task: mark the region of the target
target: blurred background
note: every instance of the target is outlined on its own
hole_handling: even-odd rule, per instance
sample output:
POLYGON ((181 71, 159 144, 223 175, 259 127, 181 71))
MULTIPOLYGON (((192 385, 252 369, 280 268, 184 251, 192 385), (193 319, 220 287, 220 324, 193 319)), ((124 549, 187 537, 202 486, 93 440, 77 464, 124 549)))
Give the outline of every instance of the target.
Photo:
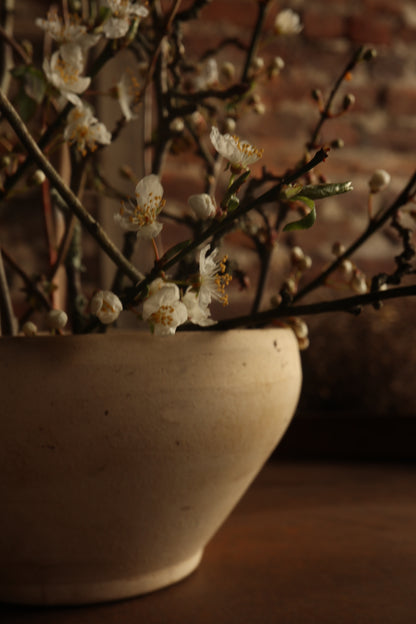
MULTIPOLYGON (((342 139, 344 147, 333 150, 320 172, 330 181, 352 180, 354 192, 345 196, 327 200, 318 207, 318 218, 313 230, 294 234, 294 239, 312 259, 311 277, 330 261, 332 244, 337 241, 348 245, 367 223, 368 178, 375 169, 387 169, 392 179, 390 186, 376 201, 387 204, 395 198, 414 170, 416 163, 416 8, 414 0, 290 0, 270 4, 266 25, 271 28, 276 12, 288 7, 299 13, 303 26, 301 35, 270 40, 264 48, 265 62, 279 55, 286 64, 278 77, 258 85, 261 107, 237 123, 238 135, 264 150, 263 162, 277 175, 298 162, 318 118, 318 109, 310 94, 314 88, 326 95, 354 51, 362 44, 376 48, 377 56, 371 63, 362 63, 340 90, 340 101, 348 92, 355 96, 355 102, 348 113, 327 123, 321 136, 326 142, 342 139)), ((277 457, 299 457, 385 459, 416 459, 416 400, 413 386, 416 369, 416 301, 388 302, 379 310, 368 308, 358 317, 346 314, 326 314, 307 319, 311 347, 302 353, 304 372, 303 392, 296 416, 277 452, 277 457)), ((224 38, 238 38, 248 43, 257 8, 256 0, 212 0, 201 12, 202 19, 189 23, 184 43, 190 59, 195 61, 207 49, 216 48, 224 38)), ((202 191, 199 167, 194 155, 188 152, 179 159, 169 156, 163 180, 166 196, 181 209, 190 193, 202 191)), ((353 259, 367 276, 393 269, 394 239, 386 232, 367 244, 353 259)), ((42 32, 34 26, 34 18, 46 15, 50 1, 15 0, 15 34, 19 41, 27 38, 36 41, 42 54, 42 32)), ((143 131, 139 121, 135 130, 129 125, 118 138, 126 165, 137 170, 137 138, 143 131)), ((31 261, 28 251, 20 245, 19 223, 6 231, 2 221, 0 216, 1 243, 11 246, 23 263, 31 261)), ((227 45, 221 54, 223 60, 240 66, 242 56, 237 48, 227 45)), ((112 229, 113 202, 111 209, 104 209, 104 223, 112 229)), ((104 271, 99 260, 91 258, 90 271, 104 271)), ((113 170, 117 157, 114 151, 105 165, 113 170)), ((100 118, 111 114, 101 108, 100 118)), ((184 8, 193 2, 183 1, 184 8)))

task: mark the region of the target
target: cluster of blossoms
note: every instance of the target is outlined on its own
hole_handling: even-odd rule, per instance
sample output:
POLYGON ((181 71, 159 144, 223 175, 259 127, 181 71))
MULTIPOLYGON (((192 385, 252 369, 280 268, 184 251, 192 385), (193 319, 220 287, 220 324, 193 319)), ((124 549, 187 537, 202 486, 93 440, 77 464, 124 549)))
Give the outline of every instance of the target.
MULTIPOLYGON (((46 92, 56 111, 66 114, 62 138, 72 149, 71 167, 79 167, 78 173, 97 174, 97 186, 119 196, 121 192, 106 181, 86 156, 101 146, 109 145, 124 125, 137 117, 136 109, 155 73, 159 72, 155 98, 160 114, 143 148, 145 169, 150 168, 147 149, 154 150, 153 171, 138 182, 132 196, 123 200, 113 219, 125 234, 125 248, 132 248, 134 239, 150 243, 156 260, 149 275, 143 275, 131 264, 129 252, 121 252, 115 261, 119 270, 112 290, 96 290, 88 302, 82 294, 80 307, 70 320, 80 320, 88 328, 115 323, 124 309, 130 309, 158 335, 173 335, 180 326, 190 323, 203 327, 215 326, 210 307, 214 301, 228 305, 227 288, 232 278, 228 270, 228 258, 220 253, 217 247, 225 234, 236 225, 258 251, 259 279, 252 310, 260 314, 271 250, 277 244, 279 232, 310 228, 316 219, 315 200, 353 190, 351 182, 312 184, 318 177, 309 173, 327 157, 327 146, 319 146, 318 136, 307 146, 319 149, 314 158, 281 176, 275 176, 264 167, 261 177, 249 182, 242 202, 238 195, 250 172, 250 167, 262 157, 263 151, 237 135, 236 127, 242 111, 265 112, 265 106, 253 88, 258 79, 270 79, 280 74, 286 64, 281 57, 263 58, 253 49, 248 53, 241 82, 232 83, 237 72, 232 62, 223 60, 219 65, 217 50, 211 50, 193 65, 186 56, 182 36, 175 29, 175 37, 170 40, 168 30, 160 40, 157 30, 162 27, 159 12, 164 10, 142 0, 100 0, 88 19, 79 5, 79 14, 71 16, 64 2, 64 18, 54 9, 36 23, 49 39, 44 49, 52 50, 43 63, 43 85, 50 84, 46 92), (206 166, 205 192, 188 196, 187 204, 193 215, 166 211, 161 169, 168 149, 173 155, 187 149, 194 145, 206 166), (96 70, 117 52, 133 43, 138 78, 127 67, 106 95, 118 98, 122 115, 113 136, 85 101, 96 70), (175 219, 192 229, 194 238, 177 244, 160 256, 158 239, 167 219, 175 219), (228 184, 217 207, 215 188, 222 170, 228 171, 228 184), (91 49, 102 42, 95 56, 97 60, 90 69, 88 59, 91 49), (149 32, 136 28, 150 13, 149 32), (285 224, 286 216, 293 209, 301 218, 285 224), (187 271, 170 276, 167 271, 175 265, 187 271), (132 279, 134 285, 123 290, 123 274, 132 279), (211 105, 211 99, 217 99, 225 105, 211 105), (226 169, 220 169, 221 158, 226 161, 226 169), (261 193, 269 183, 275 187, 261 193)), ((296 244, 289 252, 289 268, 285 279, 279 281, 280 290, 269 295, 272 309, 292 304, 301 297, 304 275, 311 267, 312 259, 296 244)), ((332 247, 335 258, 333 273, 340 284, 360 295, 370 292, 370 280, 349 258, 350 252, 339 243, 332 247)), ((274 35, 285 37, 299 34, 303 28, 298 14, 286 8, 276 15, 272 28, 274 35)), ((390 176, 385 170, 378 170, 370 177, 368 210, 371 221, 373 197, 390 183, 390 176)), ((51 295, 46 325, 54 332, 63 332, 68 320, 67 314, 55 306, 51 295)), ((307 324, 296 316, 289 316, 287 323, 293 328, 302 349, 309 344, 307 324)), ((239 268, 238 261, 233 263, 233 274, 242 289, 250 287, 250 274, 239 268)), ((349 93, 344 99, 340 114, 351 108, 355 98, 349 93)), ((28 321, 22 329, 28 336, 37 332, 34 324, 28 321)), ((114 260, 114 247, 109 239, 102 247, 114 260)), ((323 111, 324 98, 316 92, 313 97, 323 111)), ((36 173, 38 185, 45 179, 43 170, 36 173)), ((127 164, 121 171, 133 171, 127 164)), ((68 252, 62 243, 62 255, 68 252)))
MULTIPOLYGON (((51 58, 44 58, 43 67, 46 78, 59 94, 61 100, 57 102, 57 107, 62 107, 62 102, 69 101, 75 108, 69 115, 64 138, 75 144, 84 157, 88 150, 94 150, 98 144, 107 145, 111 142, 111 134, 94 115, 91 109, 84 104, 80 96, 90 87, 91 77, 83 75, 86 67, 88 51, 99 42, 103 36, 108 39, 119 39, 125 36, 132 26, 148 15, 148 10, 144 5, 126 0, 104 0, 105 18, 97 32, 89 33, 87 27, 70 15, 62 19, 54 8, 50 10, 46 19, 38 18, 35 23, 57 43, 58 49, 52 53, 51 58)), ((131 92, 131 84, 122 76, 118 86, 120 106, 127 120, 133 119, 129 104, 135 99, 131 92)))
MULTIPOLYGON (((208 243, 200 252, 199 259, 199 273, 195 281, 183 291, 176 283, 164 278, 157 278, 150 283, 147 294, 142 306, 141 316, 144 321, 148 323, 153 333, 157 335, 171 335, 175 333, 178 326, 188 322, 204 327, 214 325, 215 321, 211 317, 209 306, 214 299, 226 304, 227 300, 224 288, 229 284, 231 277, 226 270, 226 257, 219 261, 217 248, 208 254, 210 246, 208 243)), ((90 305, 90 311, 104 324, 110 324, 117 320, 123 308, 122 302, 113 292, 100 290, 93 295, 90 305)))

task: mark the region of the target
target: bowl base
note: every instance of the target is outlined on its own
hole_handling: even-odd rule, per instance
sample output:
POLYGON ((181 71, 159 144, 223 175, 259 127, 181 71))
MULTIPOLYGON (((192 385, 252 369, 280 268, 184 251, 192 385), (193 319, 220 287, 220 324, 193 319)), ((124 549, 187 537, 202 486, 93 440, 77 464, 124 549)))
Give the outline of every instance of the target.
POLYGON ((202 558, 203 550, 199 550, 188 559, 161 569, 136 576, 108 581, 61 583, 50 582, 27 584, 0 585, 0 602, 25 605, 48 606, 68 606, 100 603, 131 598, 158 590, 180 581, 192 573, 198 566, 202 558))

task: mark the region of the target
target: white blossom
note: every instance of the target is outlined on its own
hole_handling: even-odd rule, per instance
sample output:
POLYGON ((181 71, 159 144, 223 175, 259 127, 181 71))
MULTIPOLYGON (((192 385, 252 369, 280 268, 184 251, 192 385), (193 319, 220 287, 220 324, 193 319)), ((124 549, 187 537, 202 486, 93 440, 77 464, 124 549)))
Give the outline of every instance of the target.
POLYGON ((129 72, 125 71, 116 86, 117 97, 122 112, 127 122, 130 121, 138 116, 133 112, 132 107, 138 102, 140 94, 138 79, 129 72))
POLYGON ((45 58, 43 64, 43 69, 48 80, 65 98, 75 105, 81 105, 81 101, 77 94, 83 93, 88 87, 91 81, 90 77, 82 77, 81 74, 84 68, 85 59, 82 48, 76 44, 69 43, 61 46, 59 50, 53 53, 50 59, 45 58))
POLYGON ((210 195, 204 193, 192 195, 188 199, 188 204, 194 212, 198 219, 205 220, 213 217, 216 213, 216 207, 210 195))
POLYGON ((104 124, 100 123, 88 106, 81 105, 72 109, 69 114, 67 120, 67 124, 64 133, 64 139, 71 143, 76 144, 78 150, 85 156, 87 150, 93 151, 97 148, 97 143, 107 145, 111 143, 111 134, 107 129, 104 124))
POLYGON ((136 202, 130 200, 129 205, 123 204, 120 209, 119 213, 115 215, 115 220, 120 224, 123 229, 130 231, 136 231, 139 238, 151 239, 159 234, 163 226, 157 221, 157 217, 164 205, 163 194, 163 188, 157 176, 152 174, 143 178, 137 185, 135 191, 135 196, 136 202))
POLYGON ((201 250, 199 260, 199 269, 200 277, 199 292, 200 304, 203 308, 208 306, 213 299, 220 301, 225 305, 228 303, 228 298, 225 292, 225 287, 231 282, 231 276, 226 271, 226 262, 227 258, 225 257, 220 260, 217 259, 218 253, 218 249, 214 249, 211 254, 207 255, 210 247, 209 243, 201 250))
POLYGON ((275 33, 279 35, 292 35, 299 34, 303 28, 302 24, 301 24, 299 15, 291 9, 284 9, 278 13, 275 19, 274 28, 275 33))
POLYGON ((263 150, 259 150, 246 141, 241 141, 238 136, 227 134, 222 135, 219 131, 217 127, 213 126, 211 130, 210 137, 212 143, 217 152, 229 161, 232 166, 236 168, 246 168, 251 164, 255 162, 262 157, 263 150))
POLYGON ((386 171, 382 169, 377 169, 379 170, 374 171, 368 183, 370 188, 370 193, 375 193, 379 192, 388 186, 391 180, 390 174, 386 171))
POLYGON ((215 58, 209 58, 202 66, 199 73, 196 77, 194 81, 194 86, 196 90, 204 90, 214 86, 218 84, 219 80, 219 72, 217 62, 215 58))
POLYGON ((36 25, 41 28, 46 32, 59 44, 74 43, 80 46, 84 51, 96 44, 100 38, 100 35, 93 34, 89 34, 85 25, 81 24, 71 16, 66 20, 62 20, 55 9, 51 9, 47 15, 47 19, 39 18, 35 21, 36 25))
POLYGON ((174 335, 177 327, 187 321, 188 317, 188 311, 186 306, 180 299, 180 292, 178 286, 172 283, 167 283, 161 284, 159 279, 156 287, 151 285, 150 289, 151 295, 144 301, 142 313, 143 320, 147 321, 156 335, 174 335))
POLYGON ((104 324, 110 324, 117 320, 123 308, 122 303, 117 295, 111 291, 105 290, 98 290, 93 296, 90 303, 90 311, 95 316, 104 324))
POLYGON ((148 9, 142 4, 133 2, 130 0, 106 0, 106 4, 111 12, 111 16, 103 23, 103 31, 107 38, 114 39, 124 37, 127 33, 133 19, 139 19, 148 16, 148 9))
POLYGON ((191 288, 188 288, 182 299, 182 301, 185 305, 187 309, 189 321, 200 326, 211 326, 217 322, 211 318, 210 310, 207 305, 203 305, 200 294, 191 288))

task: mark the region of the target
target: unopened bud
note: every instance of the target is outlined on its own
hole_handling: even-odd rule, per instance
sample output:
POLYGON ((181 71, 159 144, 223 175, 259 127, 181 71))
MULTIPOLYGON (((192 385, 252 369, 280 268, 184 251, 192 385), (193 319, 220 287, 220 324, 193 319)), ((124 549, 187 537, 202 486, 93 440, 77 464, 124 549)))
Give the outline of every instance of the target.
POLYGON ((304 259, 305 255, 303 251, 299 246, 296 246, 291 249, 290 256, 292 264, 297 265, 304 259))
POLYGON ((283 70, 285 66, 285 62, 284 61, 280 56, 277 56, 273 58, 271 65, 271 70, 277 72, 279 72, 283 70))
POLYGON ((172 132, 176 133, 180 133, 184 131, 185 126, 184 122, 182 118, 178 117, 173 120, 172 121, 169 126, 169 128, 172 132))
POLYGON ((59 330, 64 328, 68 321, 68 317, 64 310, 53 309, 48 312, 47 319, 47 323, 48 327, 52 330, 59 330))
POLYGON ((255 57, 253 60, 251 65, 254 70, 258 71, 263 69, 265 64, 264 61, 265 60, 261 57, 255 57))
POLYGON ((370 188, 370 193, 376 193, 382 190, 387 187, 390 182, 391 178, 390 174, 386 171, 382 169, 374 171, 368 183, 370 188))
POLYGON ((345 251, 345 246, 340 243, 341 242, 336 241, 332 246, 332 253, 337 257, 341 256, 345 251))
POLYGON ((293 321, 292 326, 295 333, 298 339, 304 339, 308 337, 308 327, 306 323, 301 319, 296 317, 293 321))
POLYGON ((221 69, 221 74, 228 80, 230 80, 234 78, 235 74, 235 65, 231 62, 227 61, 222 64, 221 69))
POLYGON ((376 49, 372 48, 369 48, 365 50, 362 55, 362 59, 366 61, 370 61, 377 57, 377 53, 376 49))
POLYGON ((283 285, 283 289, 288 293, 292 295, 296 294, 297 288, 297 284, 294 278, 288 278, 284 281, 283 285))
POLYGON ((276 294, 272 296, 270 300, 271 306, 276 308, 280 306, 282 302, 282 297, 280 294, 276 294))
POLYGON ((46 177, 43 171, 39 169, 33 173, 33 175, 29 178, 28 183, 31 186, 37 186, 43 184, 43 183, 46 179, 46 177))
POLYGON ((303 271, 309 270, 312 266, 312 259, 309 255, 305 255, 302 261, 300 262, 299 263, 299 268, 302 272, 303 271))
POLYGON ((350 283, 351 287, 356 293, 361 294, 365 294, 367 291, 367 285, 365 277, 363 273, 356 271, 353 276, 350 283))
POLYGON ((344 259, 340 266, 340 270, 343 277, 346 281, 350 280, 352 276, 354 268, 352 263, 349 259, 344 259))
POLYGON ((331 147, 334 149, 340 149, 344 147, 344 140, 341 138, 337 138, 331 142, 331 147))
POLYGON ((346 111, 352 107, 354 105, 355 101, 355 96, 352 94, 348 94, 344 97, 343 104, 343 110, 346 111))
POLYGON ((227 133, 232 134, 235 132, 236 128, 236 121, 232 118, 231 117, 227 117, 224 122, 224 132, 227 133))
POLYGON ((323 97, 322 94, 321 90, 316 88, 312 90, 311 95, 313 99, 317 102, 322 102, 323 97))
POLYGON ((305 350, 310 346, 310 342, 308 337, 304 337, 306 338, 298 338, 298 346, 300 351, 304 351, 305 350))
POLYGON ((264 115, 266 111, 266 107, 264 103, 262 102, 257 102, 254 106, 253 108, 254 112, 260 115, 264 115))
POLYGON ((38 330, 36 324, 30 321, 27 321, 22 327, 22 331, 25 336, 34 336, 37 334, 38 330))

